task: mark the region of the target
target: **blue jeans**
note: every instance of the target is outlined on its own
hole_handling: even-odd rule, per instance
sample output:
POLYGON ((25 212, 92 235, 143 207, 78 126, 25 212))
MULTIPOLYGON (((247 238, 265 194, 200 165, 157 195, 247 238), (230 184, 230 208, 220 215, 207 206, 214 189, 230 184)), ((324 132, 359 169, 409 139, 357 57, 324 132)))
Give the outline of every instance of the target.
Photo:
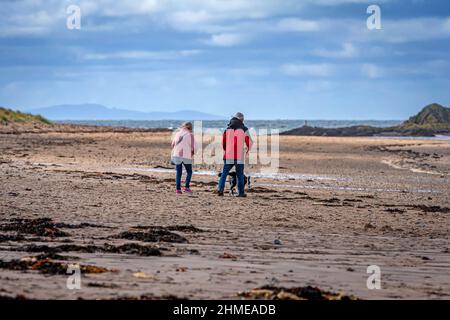
POLYGON ((188 188, 189 188, 190 182, 192 175, 192 164, 181 163, 176 165, 176 188, 177 190, 181 190, 181 181, 183 165, 185 167, 187 174, 185 182, 185 187, 188 188))
POLYGON ((224 191, 227 177, 231 169, 232 169, 234 165, 236 168, 237 187, 240 195, 245 193, 244 184, 244 164, 234 163, 226 163, 225 161, 222 173, 219 181, 219 185, 218 187, 219 191, 223 192, 224 191))

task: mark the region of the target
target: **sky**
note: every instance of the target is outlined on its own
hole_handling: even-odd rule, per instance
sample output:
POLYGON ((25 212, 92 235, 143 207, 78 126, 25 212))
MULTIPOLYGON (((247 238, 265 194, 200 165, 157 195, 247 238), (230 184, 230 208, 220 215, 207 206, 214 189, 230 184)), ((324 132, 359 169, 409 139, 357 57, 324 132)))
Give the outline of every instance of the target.
POLYGON ((445 0, 160 0, 70 0, 1 0, 0 9, 0 105, 18 109, 27 109, 62 104, 95 103, 111 107, 143 111, 173 111, 189 109, 225 116, 241 111, 250 119, 404 119, 416 113, 424 106, 434 102, 450 106, 450 2, 445 0), (366 20, 372 15, 366 11, 370 5, 378 5, 381 13, 381 29, 368 29, 366 20), (81 15, 80 29, 69 29, 67 8, 71 5, 79 6, 81 15))

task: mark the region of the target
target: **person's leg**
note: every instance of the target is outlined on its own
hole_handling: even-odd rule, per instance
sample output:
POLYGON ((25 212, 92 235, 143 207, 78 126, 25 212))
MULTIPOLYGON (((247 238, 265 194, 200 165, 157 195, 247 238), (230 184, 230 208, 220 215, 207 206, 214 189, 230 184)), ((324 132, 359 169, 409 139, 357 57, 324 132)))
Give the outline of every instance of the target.
POLYGON ((190 183, 193 171, 192 168, 192 164, 184 164, 184 166, 186 170, 187 174, 185 182, 185 188, 189 189, 190 187, 190 183))
POLYGON ((181 186, 182 168, 182 163, 178 163, 180 164, 176 164, 176 190, 181 190, 181 186))
POLYGON ((218 190, 219 192, 223 192, 224 191, 227 177, 230 171, 233 166, 233 164, 224 163, 224 165, 221 176, 219 182, 218 190))
POLYGON ((237 184, 238 191, 240 195, 244 194, 245 193, 244 174, 244 164, 236 164, 236 168, 237 184))

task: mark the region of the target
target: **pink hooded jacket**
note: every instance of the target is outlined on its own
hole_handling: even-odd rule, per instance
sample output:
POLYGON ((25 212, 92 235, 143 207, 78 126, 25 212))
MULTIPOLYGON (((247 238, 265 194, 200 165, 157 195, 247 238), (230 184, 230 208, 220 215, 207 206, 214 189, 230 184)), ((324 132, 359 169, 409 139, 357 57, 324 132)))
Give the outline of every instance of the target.
POLYGON ((188 164, 192 163, 192 158, 196 150, 195 141, 194 136, 192 132, 185 128, 180 128, 175 134, 172 141, 172 160, 175 164, 179 164, 183 162, 188 164))

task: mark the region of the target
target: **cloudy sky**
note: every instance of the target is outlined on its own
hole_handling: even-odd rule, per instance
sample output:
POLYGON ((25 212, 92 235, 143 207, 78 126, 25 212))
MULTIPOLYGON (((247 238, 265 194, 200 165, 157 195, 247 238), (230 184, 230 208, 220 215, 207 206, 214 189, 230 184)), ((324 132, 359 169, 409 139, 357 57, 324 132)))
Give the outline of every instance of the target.
POLYGON ((227 116, 238 110, 246 113, 247 118, 264 119, 284 118, 319 119, 404 119, 428 103, 435 102, 450 106, 450 4, 445 0, 240 0, 70 0, 2 0, 0 8, 0 105, 16 108, 33 108, 58 104, 97 103, 112 107, 149 111, 171 111, 191 109, 227 116), (375 3, 381 7, 381 30, 369 30, 366 25, 367 7, 375 3), (67 7, 74 4, 81 8, 81 30, 70 30, 66 28, 67 7))

